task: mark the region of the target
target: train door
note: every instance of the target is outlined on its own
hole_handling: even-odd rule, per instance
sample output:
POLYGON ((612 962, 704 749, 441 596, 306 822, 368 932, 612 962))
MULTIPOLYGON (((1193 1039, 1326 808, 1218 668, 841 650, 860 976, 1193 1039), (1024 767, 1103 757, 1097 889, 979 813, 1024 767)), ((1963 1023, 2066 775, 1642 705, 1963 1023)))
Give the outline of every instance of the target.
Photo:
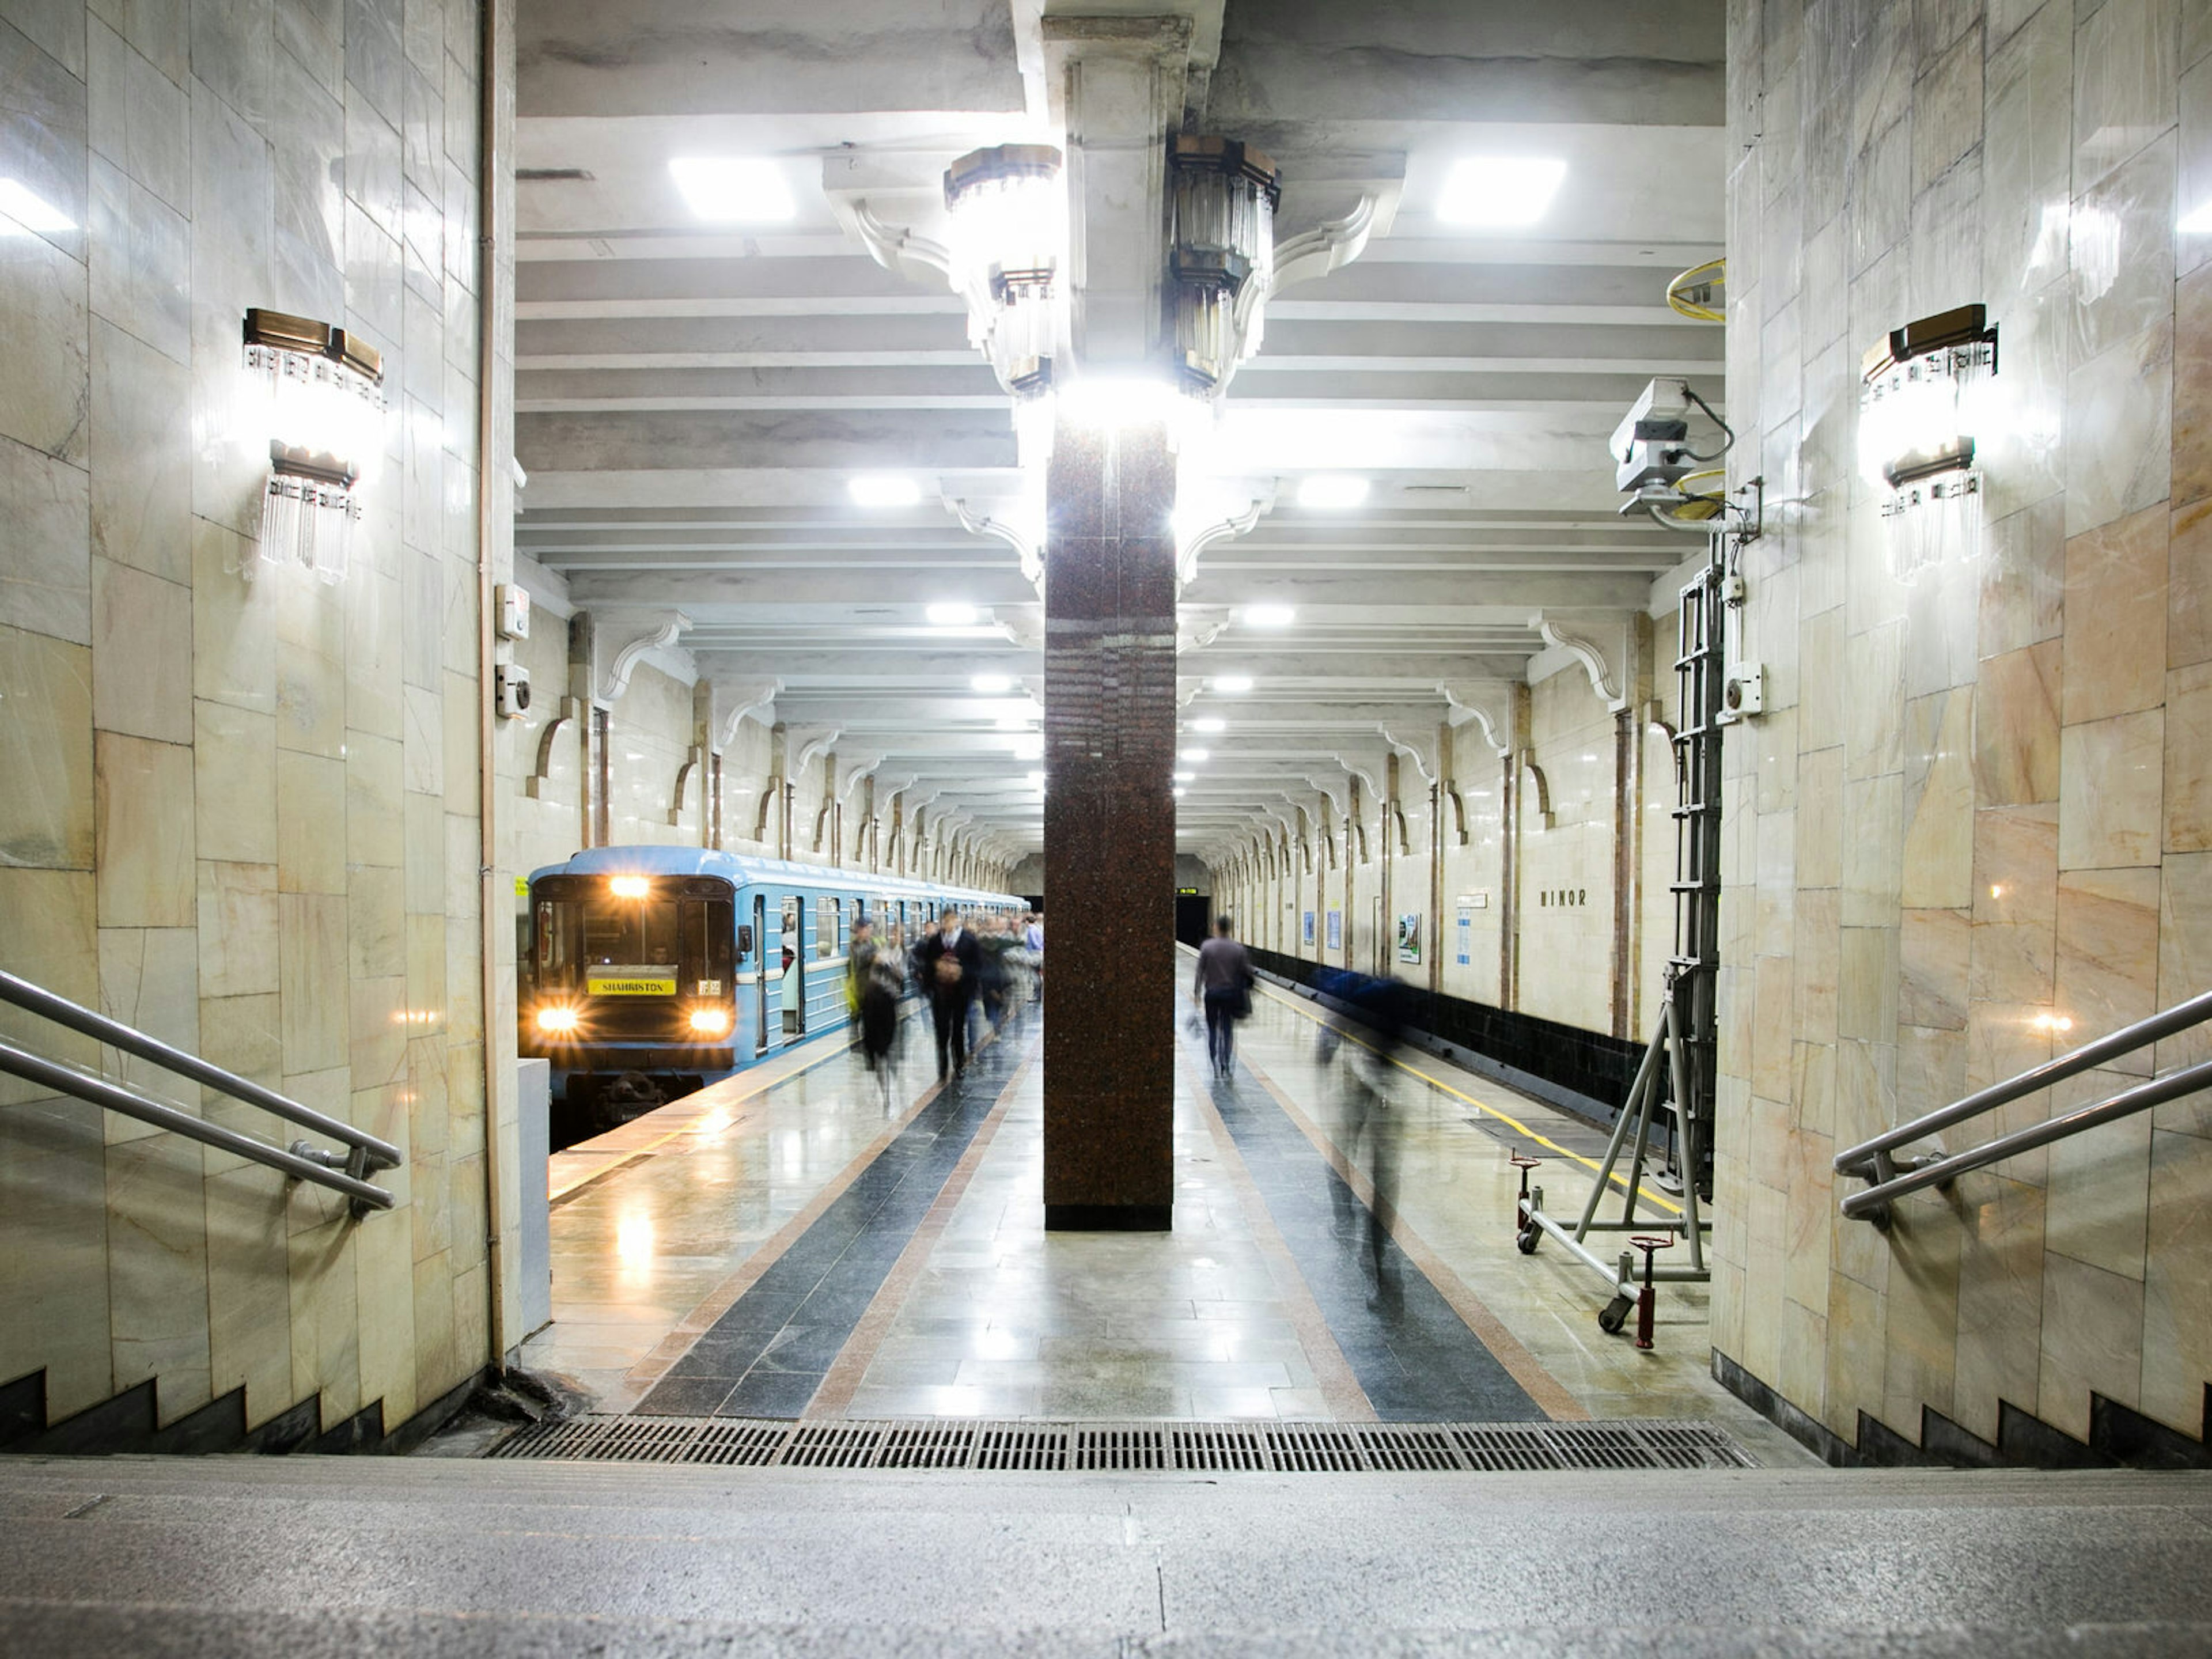
POLYGON ((767 966, 771 948, 767 925, 767 897, 757 892, 752 897, 750 934, 753 982, 756 1005, 754 1024, 756 1054, 764 1054, 770 1046, 770 979, 767 966))
POLYGON ((804 993, 805 963, 803 900, 794 896, 786 896, 781 901, 780 924, 780 972, 779 985, 781 1030, 787 1041, 803 1034, 805 1028, 804 993))

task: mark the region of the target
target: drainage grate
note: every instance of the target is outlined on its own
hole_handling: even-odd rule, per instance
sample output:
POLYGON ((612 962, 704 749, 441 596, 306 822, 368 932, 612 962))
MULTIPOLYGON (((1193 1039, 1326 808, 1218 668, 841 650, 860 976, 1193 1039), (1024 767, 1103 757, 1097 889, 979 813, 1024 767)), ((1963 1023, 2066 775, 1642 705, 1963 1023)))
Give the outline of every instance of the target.
POLYGON ((502 1442, 490 1455, 507 1459, 633 1462, 845 1469, 1096 1472, 1302 1473, 1720 1469, 1756 1467, 1728 1434, 1707 1423, 1676 1421, 1474 1424, 1202 1422, 1139 1424, 964 1420, 826 1421, 606 1416, 532 1425, 502 1442))

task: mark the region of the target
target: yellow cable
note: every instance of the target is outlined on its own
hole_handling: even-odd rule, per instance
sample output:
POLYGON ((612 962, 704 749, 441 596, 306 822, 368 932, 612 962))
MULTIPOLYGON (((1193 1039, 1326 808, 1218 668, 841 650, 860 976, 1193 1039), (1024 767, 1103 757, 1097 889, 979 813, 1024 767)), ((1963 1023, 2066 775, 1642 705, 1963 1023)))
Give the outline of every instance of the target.
MULTIPOLYGON (((1599 1163, 1563 1146, 1533 1130, 1512 1116, 1437 1079, 1393 1055, 1388 1055, 1349 1030, 1335 1026, 1271 987, 1260 988, 1273 999, 1314 1023, 1336 1030, 1340 1037, 1389 1060, 1390 1063, 1444 1093, 1491 1115, 1528 1139, 1596 1173, 1601 1167, 1599 1163)), ((1644 1200, 1679 1216, 1683 1212, 1680 1206, 1644 1189, 1638 1195, 1644 1200)), ((1616 1170, 1609 1178, 1624 1191, 1631 1183, 1616 1170)))
POLYGON ((1723 273, 1724 281, 1726 260, 1723 256, 1707 261, 1676 276, 1668 284, 1666 296, 1668 307, 1679 314, 1695 320, 1719 323, 1726 322, 1725 313, 1684 298, 1681 290, 1695 284, 1696 280, 1710 272, 1723 273))

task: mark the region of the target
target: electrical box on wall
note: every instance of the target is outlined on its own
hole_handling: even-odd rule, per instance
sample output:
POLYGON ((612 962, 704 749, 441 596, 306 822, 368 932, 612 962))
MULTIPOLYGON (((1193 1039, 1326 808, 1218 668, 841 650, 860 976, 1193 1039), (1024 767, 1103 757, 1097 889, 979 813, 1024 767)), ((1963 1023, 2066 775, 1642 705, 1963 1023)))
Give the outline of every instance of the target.
POLYGON ((500 584, 495 590, 496 629, 499 637, 507 640, 526 640, 530 634, 531 603, 529 592, 517 583, 500 584))
POLYGON ((528 671, 517 664, 501 664, 495 670, 496 709, 501 716, 512 719, 525 716, 531 706, 531 679, 528 671))
POLYGON ((1727 665, 1723 688, 1721 719, 1734 722, 1764 712, 1765 672, 1762 664, 1739 662, 1727 665))

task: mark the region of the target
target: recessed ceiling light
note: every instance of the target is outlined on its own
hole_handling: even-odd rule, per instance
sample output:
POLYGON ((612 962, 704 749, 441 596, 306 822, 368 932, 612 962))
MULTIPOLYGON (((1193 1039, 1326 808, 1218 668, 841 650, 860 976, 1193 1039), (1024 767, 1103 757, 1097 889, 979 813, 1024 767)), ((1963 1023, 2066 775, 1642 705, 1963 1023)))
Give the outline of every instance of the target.
POLYGON ((26 230, 35 233, 53 234, 76 229, 76 223, 14 179, 0 179, 0 215, 26 230))
POLYGON ((867 475, 854 477, 848 483, 848 494, 856 504, 871 507, 912 506, 921 500, 921 489, 913 478, 900 475, 867 475))
POLYGON ((1290 627, 1296 620, 1296 611, 1292 606, 1273 603, 1259 603, 1244 607, 1243 619, 1249 626, 1263 629, 1279 629, 1290 627))
POLYGON ((1343 474, 1315 474, 1304 478, 1297 490, 1297 504, 1303 507, 1322 509, 1344 509, 1357 506, 1365 500, 1370 491, 1370 480, 1361 476, 1343 474))
POLYGON ((1180 784, 1186 784, 1195 781, 1196 773, 1189 771, 1177 771, 1172 774, 1172 781, 1180 784))
POLYGON ((1202 763, 1209 758, 1210 750, 1201 746, 1182 748, 1178 757, 1183 762, 1194 763, 1202 763))
POLYGON ((1226 723, 1224 719, 1218 717, 1200 717, 1191 721, 1191 729, 1200 733, 1218 733, 1225 731, 1226 723))
POLYGON ((669 169, 687 204, 699 218, 714 222, 767 222, 788 221, 795 216, 795 205, 782 171, 773 162, 761 158, 679 158, 670 161, 669 169))
POLYGON ((1006 694, 1012 690, 1013 682, 1011 677, 996 673, 977 673, 971 678, 971 690, 979 694, 995 696, 1006 694))
POLYGON ((1566 163, 1558 159, 1497 157, 1465 157, 1454 163, 1437 205, 1439 218, 1452 224, 1477 227, 1514 227, 1533 224, 1543 216, 1565 176, 1566 163))
POLYGON ((926 619, 930 624, 937 626, 963 627, 975 625, 980 614, 974 605, 961 602, 940 602, 929 604, 925 610, 926 619))
POLYGON ((1171 790, 1171 796, 1175 799, 1182 799, 1186 795, 1186 791, 1182 786, 1176 786, 1171 790))
POLYGON ((1254 687, 1254 681, 1251 676, 1240 674, 1214 676, 1209 682, 1211 690, 1220 694, 1240 695, 1250 692, 1254 687))

